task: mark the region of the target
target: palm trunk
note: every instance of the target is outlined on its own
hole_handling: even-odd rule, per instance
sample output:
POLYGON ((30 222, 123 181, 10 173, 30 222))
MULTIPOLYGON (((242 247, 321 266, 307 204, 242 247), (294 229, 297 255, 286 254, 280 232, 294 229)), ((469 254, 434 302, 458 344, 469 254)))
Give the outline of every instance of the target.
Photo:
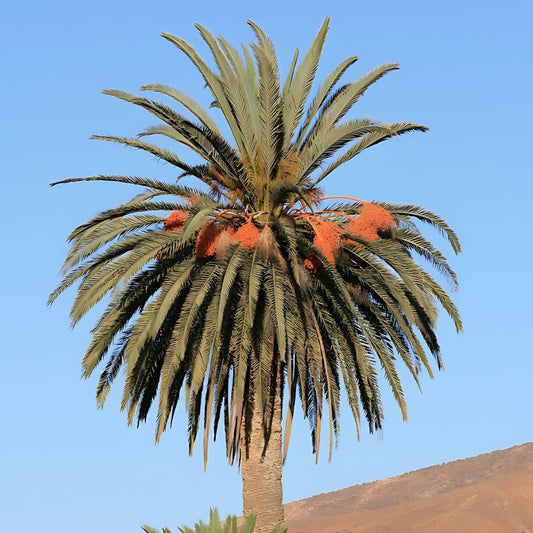
POLYGON ((254 402, 247 441, 244 437, 244 430, 241 434, 240 452, 241 456, 241 471, 243 483, 243 513, 245 517, 256 514, 256 526, 253 533, 271 533, 275 526, 284 521, 284 514, 282 502, 282 435, 281 426, 282 404, 279 380, 278 381, 274 406, 271 433, 266 452, 264 453, 264 444, 263 413, 261 407, 254 402))

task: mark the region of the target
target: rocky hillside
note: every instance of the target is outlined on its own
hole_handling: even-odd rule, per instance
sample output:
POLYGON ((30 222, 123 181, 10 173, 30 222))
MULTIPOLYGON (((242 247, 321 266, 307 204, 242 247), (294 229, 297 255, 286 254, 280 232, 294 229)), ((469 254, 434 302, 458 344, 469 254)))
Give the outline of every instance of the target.
POLYGON ((364 484, 290 503, 285 506, 286 519, 290 533, 493 533, 533 533, 533 442, 511 448, 423 469, 392 478, 364 484))

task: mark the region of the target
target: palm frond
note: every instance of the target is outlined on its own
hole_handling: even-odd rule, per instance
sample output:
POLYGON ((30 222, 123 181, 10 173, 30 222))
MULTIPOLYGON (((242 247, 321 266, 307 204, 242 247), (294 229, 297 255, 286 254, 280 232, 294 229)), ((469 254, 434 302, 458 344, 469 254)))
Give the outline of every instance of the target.
POLYGON ((283 89, 284 96, 283 105, 284 140, 282 149, 283 153, 287 153, 291 145, 293 134, 299 124, 305 109, 305 103, 312 87, 322 50, 329 27, 330 18, 326 17, 301 63, 296 70, 293 77, 290 78, 290 84, 283 89))
POLYGON ((181 91, 169 86, 156 83, 150 83, 141 87, 140 90, 157 92, 169 96, 181 104, 186 108, 207 128, 220 135, 220 133, 216 124, 203 107, 195 100, 181 91))
POLYGON ((400 122, 381 127, 376 127, 374 130, 362 135, 360 140, 337 159, 327 166, 313 182, 314 187, 337 168, 368 148, 384 141, 392 137, 415 131, 427 132, 427 128, 424 126, 407 122, 400 122))

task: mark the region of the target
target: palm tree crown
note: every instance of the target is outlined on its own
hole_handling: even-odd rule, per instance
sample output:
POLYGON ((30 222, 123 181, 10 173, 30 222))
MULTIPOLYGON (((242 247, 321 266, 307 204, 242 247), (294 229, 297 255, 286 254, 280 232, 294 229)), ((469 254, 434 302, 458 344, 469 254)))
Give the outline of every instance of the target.
POLYGON ((426 351, 442 366, 435 331, 438 305, 450 315, 459 331, 461 325, 458 313, 448 294, 418 262, 423 257, 455 286, 457 278, 444 257, 418 230, 419 221, 436 227, 446 237, 455 253, 461 248, 455 234, 440 217, 417 206, 370 202, 348 197, 327 198, 319 187, 324 178, 368 147, 409 131, 425 131, 426 127, 408 122, 387 124, 346 116, 368 87, 399 65, 383 64, 354 82, 340 82, 357 57, 346 58, 322 83, 313 98, 309 97, 328 27, 326 19, 301 62, 296 51, 284 82, 280 81, 277 59, 272 42, 256 24, 249 22, 257 40, 241 51, 197 25, 213 56, 215 67, 210 67, 186 41, 163 33, 196 66, 231 132, 231 141, 225 140, 208 112, 190 97, 167 85, 151 84, 141 88, 170 97, 184 108, 185 115, 158 101, 116 90, 103 92, 142 107, 162 121, 135 138, 95 136, 149 152, 179 170, 179 179, 172 183, 139 177, 103 175, 59 181, 116 181, 143 187, 144 191, 123 205, 107 210, 75 229, 68 238, 72 245, 63 267, 64 279, 50 298, 50 302, 72 284, 79 283, 71 312, 73 326, 107 294, 110 302, 97 324, 83 362, 84 376, 90 376, 99 364, 104 363, 97 389, 97 402, 102 405, 121 367, 125 369, 123 400, 129 423, 145 420, 155 400, 158 405, 156 439, 171 424, 181 393, 188 412, 190 452, 200 431, 203 435, 205 459, 209 432, 223 420, 229 461, 239 458, 239 442, 246 437, 254 406, 259 406, 267 444, 277 398, 285 394, 285 455, 295 406, 299 403, 310 423, 314 451, 318 452, 324 414, 329 422, 330 452, 338 427, 341 391, 343 386, 358 429, 364 416, 371 431, 381 428, 383 415, 378 382, 380 366, 406 419, 406 406, 396 364, 399 357, 417 383, 421 368, 432 374, 426 351), (188 164, 172 152, 144 139, 156 135, 167 137, 202 157, 204 164, 188 164), (198 188, 182 185, 181 178, 189 175, 202 182, 198 188))

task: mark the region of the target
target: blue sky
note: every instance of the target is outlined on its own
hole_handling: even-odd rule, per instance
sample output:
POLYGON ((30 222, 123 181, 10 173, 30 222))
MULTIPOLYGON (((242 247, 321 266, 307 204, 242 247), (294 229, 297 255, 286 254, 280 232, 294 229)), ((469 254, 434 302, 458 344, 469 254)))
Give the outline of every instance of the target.
POLYGON ((79 365, 96 315, 91 315, 74 331, 68 330, 69 293, 49 309, 44 302, 58 281, 58 270, 67 249, 64 238, 74 226, 131 195, 132 189, 108 184, 80 184, 51 189, 47 184, 58 179, 102 173, 136 174, 173 179, 170 169, 139 153, 87 139, 92 134, 133 135, 154 121, 133 107, 99 94, 104 87, 134 91, 147 82, 169 83, 207 103, 202 81, 184 57, 158 35, 163 30, 183 37, 208 56, 192 24, 197 21, 236 44, 253 39, 245 19, 257 21, 275 41, 284 70, 295 46, 305 50, 326 14, 333 18, 318 78, 350 54, 360 57, 346 79, 355 79, 378 64, 398 60, 402 68, 375 85, 357 106, 355 114, 389 122, 405 119, 428 125, 431 132, 401 137, 367 151, 331 176, 324 186, 329 194, 350 194, 361 198, 420 204, 442 215, 459 232, 464 252, 451 260, 462 284, 456 298, 466 330, 458 336, 444 315, 439 328, 446 369, 434 380, 424 379, 422 395, 405 379, 410 421, 405 424, 384 386, 386 421, 382 436, 364 434, 358 444, 347 408, 341 420, 341 440, 330 464, 325 452, 315 466, 306 423, 298 417, 284 474, 285 502, 295 499, 533 440, 531 323, 531 207, 532 41, 530 29, 533 7, 529 1, 371 2, 228 2, 126 1, 4 2, 0 9, 1 176, 4 204, 0 229, 3 246, 2 276, 0 404, 3 408, 0 450, 0 502, 3 530, 83 533, 140 531, 140 524, 175 526, 192 523, 214 504, 224 513, 239 513, 241 485, 237 469, 226 465, 222 445, 213 445, 207 471, 204 475, 200 453, 189 459, 183 416, 155 447, 153 423, 129 429, 118 407, 118 389, 101 412, 94 405, 95 380, 81 381, 79 365))

